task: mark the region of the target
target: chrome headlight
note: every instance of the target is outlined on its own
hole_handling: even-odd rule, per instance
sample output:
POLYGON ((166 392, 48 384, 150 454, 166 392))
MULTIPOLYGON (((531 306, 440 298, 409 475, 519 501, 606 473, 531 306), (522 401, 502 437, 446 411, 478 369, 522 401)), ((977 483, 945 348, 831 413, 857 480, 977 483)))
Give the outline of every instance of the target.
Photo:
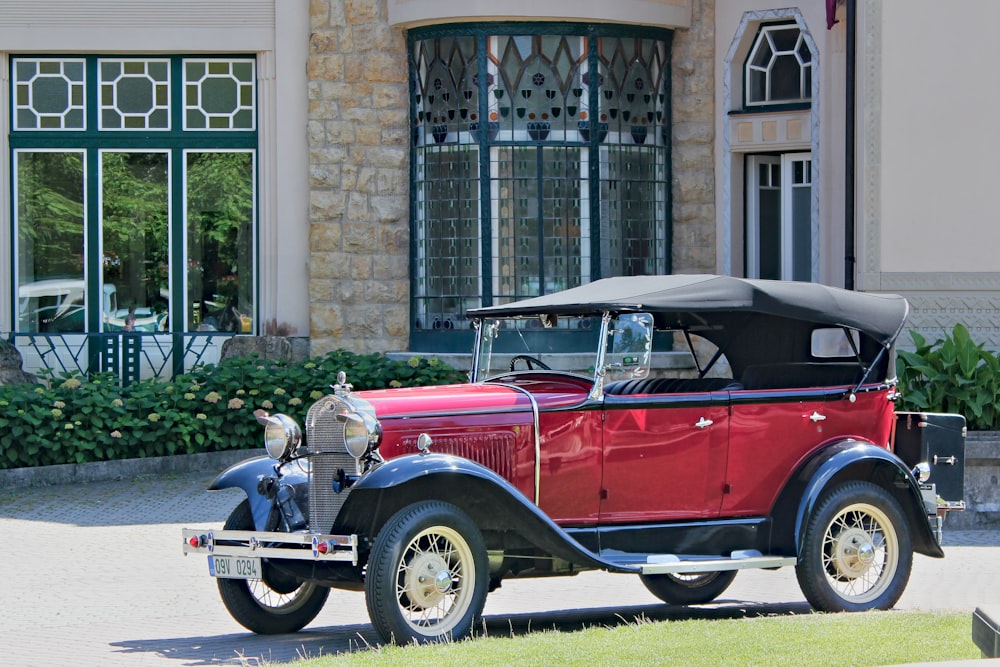
POLYGON ((337 417, 344 422, 344 441, 347 452, 356 459, 360 459, 378 446, 381 440, 382 434, 381 425, 374 416, 361 412, 345 412, 337 417))
POLYGON ((931 469, 928 463, 922 461, 915 466, 912 472, 920 483, 926 483, 929 479, 931 475, 931 469))
POLYGON ((264 432, 265 448, 269 456, 277 460, 283 460, 289 457, 297 448, 302 440, 301 427, 290 417, 283 414, 270 415, 259 409, 255 414, 258 422, 265 426, 264 432))

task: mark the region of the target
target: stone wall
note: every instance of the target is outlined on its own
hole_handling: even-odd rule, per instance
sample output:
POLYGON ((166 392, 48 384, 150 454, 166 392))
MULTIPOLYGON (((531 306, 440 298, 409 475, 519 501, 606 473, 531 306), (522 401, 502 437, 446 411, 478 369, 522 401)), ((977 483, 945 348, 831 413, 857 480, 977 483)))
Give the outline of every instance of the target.
POLYGON ((409 281, 408 184, 408 73, 404 33, 388 26, 385 0, 310 0, 311 29, 308 68, 309 90, 308 138, 310 150, 310 237, 309 280, 311 353, 318 356, 336 348, 365 352, 407 348, 408 338, 409 281))
MULTIPOLYGON (((409 172, 407 60, 404 31, 389 28, 385 0, 310 0, 311 33, 308 67, 309 91, 308 139, 310 148, 310 233, 309 282, 311 354, 319 355, 338 347, 360 352, 407 350, 409 330, 409 172)), ((691 30, 675 31, 672 59, 673 112, 673 213, 672 264, 674 272, 712 272, 716 269, 713 155, 714 129, 714 0, 694 0, 691 30)))
POLYGON ((672 267, 674 273, 715 272, 717 267, 714 156, 715 131, 714 78, 715 0, 693 0, 691 30, 675 31, 673 44, 672 99, 673 129, 673 224, 672 267))

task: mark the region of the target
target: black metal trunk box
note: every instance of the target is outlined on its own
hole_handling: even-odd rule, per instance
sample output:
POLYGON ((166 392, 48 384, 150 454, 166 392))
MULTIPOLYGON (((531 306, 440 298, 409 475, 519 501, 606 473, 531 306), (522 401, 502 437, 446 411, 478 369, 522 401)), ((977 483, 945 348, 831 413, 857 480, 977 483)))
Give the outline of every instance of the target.
POLYGON ((947 501, 960 501, 964 499, 964 482, 966 421, 963 415, 956 414, 912 412, 897 412, 894 439, 894 452, 911 467, 924 460, 930 465, 931 473, 928 482, 935 484, 938 496, 947 501))

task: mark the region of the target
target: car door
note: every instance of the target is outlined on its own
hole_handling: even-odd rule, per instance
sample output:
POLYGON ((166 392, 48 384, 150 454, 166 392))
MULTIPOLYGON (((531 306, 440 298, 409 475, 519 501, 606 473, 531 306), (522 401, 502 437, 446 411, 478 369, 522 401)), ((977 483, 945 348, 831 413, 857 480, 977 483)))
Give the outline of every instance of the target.
POLYGON ((698 392, 659 394, 605 395, 603 471, 600 512, 600 524, 663 521, 712 518, 719 515, 725 473, 729 423, 729 391, 698 392))
POLYGON ((787 479, 801 461, 824 441, 826 432, 824 403, 826 391, 820 388, 806 389, 779 389, 757 390, 752 388, 733 392, 728 459, 722 508, 722 516, 761 516, 768 512, 787 479))

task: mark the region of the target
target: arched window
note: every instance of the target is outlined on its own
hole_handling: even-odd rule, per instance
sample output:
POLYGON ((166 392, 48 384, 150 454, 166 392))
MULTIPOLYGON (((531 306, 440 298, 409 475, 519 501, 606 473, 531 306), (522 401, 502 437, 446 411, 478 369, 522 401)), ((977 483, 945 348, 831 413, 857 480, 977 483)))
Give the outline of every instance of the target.
POLYGON ((469 332, 467 309, 550 293, 608 276, 669 273, 670 203, 670 31, 641 28, 563 24, 495 24, 414 30, 410 32, 412 134, 412 284, 411 347, 424 350, 454 349, 469 332))
POLYGON ((808 103, 811 98, 812 74, 812 55, 801 31, 796 24, 762 24, 745 64, 745 107, 752 107, 764 105, 808 103))

